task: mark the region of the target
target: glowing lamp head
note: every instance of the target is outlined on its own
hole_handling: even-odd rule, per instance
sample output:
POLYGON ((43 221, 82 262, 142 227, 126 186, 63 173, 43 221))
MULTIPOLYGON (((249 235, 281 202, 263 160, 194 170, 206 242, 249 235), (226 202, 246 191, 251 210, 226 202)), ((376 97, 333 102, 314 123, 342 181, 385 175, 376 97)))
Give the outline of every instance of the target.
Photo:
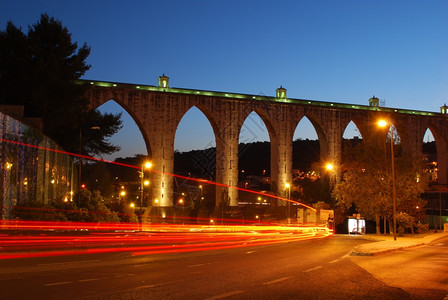
POLYGON ((145 166, 146 169, 150 169, 152 167, 152 163, 150 162, 146 162, 144 166, 145 166))
POLYGON ((325 167, 328 171, 332 171, 334 169, 334 165, 330 163, 327 163, 325 166, 325 167))
POLYGON ((289 188, 290 186, 289 182, 288 184, 287 182, 285 185, 286 188, 289 188))
POLYGON ((386 127, 388 123, 387 122, 386 120, 379 120, 377 124, 378 124, 379 127, 386 127))
POLYGON ((145 180, 144 183, 145 186, 148 186, 149 184, 149 180, 145 180))

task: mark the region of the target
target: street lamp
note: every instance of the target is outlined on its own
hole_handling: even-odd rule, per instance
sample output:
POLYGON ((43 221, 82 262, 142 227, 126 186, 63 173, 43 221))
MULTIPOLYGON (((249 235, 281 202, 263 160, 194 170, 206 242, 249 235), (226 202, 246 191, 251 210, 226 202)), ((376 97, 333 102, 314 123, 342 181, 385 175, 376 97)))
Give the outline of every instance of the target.
POLYGON ((334 177, 335 165, 330 162, 325 164, 325 168, 326 170, 329 174, 329 192, 330 200, 332 203, 333 209, 333 213, 331 218, 331 213, 330 211, 329 218, 327 221, 329 226, 332 222, 333 232, 334 234, 336 229, 335 226, 335 219, 336 205, 336 201, 334 197, 332 196, 332 192, 334 187, 335 181, 334 177))
POLYGON ((290 222, 290 198, 291 194, 290 193, 290 184, 288 183, 286 183, 285 186, 288 190, 288 197, 287 216, 287 220, 289 224, 290 222))
POLYGON ((140 222, 143 223, 142 210, 143 201, 144 193, 144 185, 149 185, 149 181, 147 179, 145 182, 144 177, 144 169, 150 169, 152 166, 151 162, 144 162, 146 163, 142 164, 141 171, 141 182, 140 193, 141 191, 140 200, 140 208, 139 212, 140 216, 140 222))
POLYGON ((389 126, 389 131, 391 139, 391 155, 392 181, 392 185, 393 193, 392 191, 393 203, 393 230, 394 240, 395 242, 397 238, 396 234, 397 230, 396 223, 396 192, 395 181, 394 160, 394 141, 392 124, 390 124, 386 121, 385 120, 381 120, 379 121, 378 122, 378 126, 385 128, 388 124, 389 126))

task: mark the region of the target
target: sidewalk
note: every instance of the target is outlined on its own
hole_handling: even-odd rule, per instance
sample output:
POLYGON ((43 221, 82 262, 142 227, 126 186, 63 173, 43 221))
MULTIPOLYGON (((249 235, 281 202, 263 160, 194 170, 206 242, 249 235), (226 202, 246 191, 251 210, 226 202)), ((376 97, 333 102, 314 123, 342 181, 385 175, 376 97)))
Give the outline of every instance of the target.
POLYGON ((448 233, 440 232, 436 233, 430 233, 422 235, 408 236, 402 237, 398 236, 396 241, 393 240, 393 236, 375 235, 365 235, 361 238, 371 239, 377 242, 368 243, 356 246, 350 255, 355 256, 370 256, 383 254, 394 251, 417 246, 424 245, 428 244, 436 240, 444 237, 448 237, 448 233))

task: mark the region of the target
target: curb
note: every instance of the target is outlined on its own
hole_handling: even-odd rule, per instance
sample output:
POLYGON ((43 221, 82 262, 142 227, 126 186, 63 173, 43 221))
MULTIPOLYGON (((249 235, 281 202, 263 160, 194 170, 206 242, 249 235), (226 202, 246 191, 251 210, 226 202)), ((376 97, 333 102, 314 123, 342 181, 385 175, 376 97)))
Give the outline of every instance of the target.
POLYGON ((448 235, 440 235, 440 236, 424 241, 419 242, 405 246, 401 246, 388 248, 376 250, 353 250, 350 254, 350 256, 374 256, 402 250, 414 247, 425 245, 446 237, 448 235))
POLYGON ((350 256, 375 256, 385 254, 396 251, 398 251, 410 248, 420 246, 428 244, 426 243, 421 243, 413 245, 399 247, 395 248, 388 249, 375 251, 369 251, 359 252, 355 250, 353 250, 350 254, 350 256))

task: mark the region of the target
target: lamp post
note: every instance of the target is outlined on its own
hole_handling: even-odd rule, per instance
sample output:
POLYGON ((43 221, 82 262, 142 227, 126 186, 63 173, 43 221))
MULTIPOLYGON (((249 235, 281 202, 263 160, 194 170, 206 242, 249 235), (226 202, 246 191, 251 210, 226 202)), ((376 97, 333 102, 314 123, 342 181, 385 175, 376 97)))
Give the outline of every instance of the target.
POLYGON ((287 213, 287 222, 290 223, 290 195, 291 197, 290 190, 290 184, 288 183, 286 183, 285 186, 288 190, 288 196, 287 213))
POLYGON ((397 238, 396 234, 397 230, 396 223, 396 192, 395 181, 394 160, 394 141, 392 124, 388 124, 388 122, 384 120, 380 120, 377 125, 381 127, 387 127, 385 126, 389 125, 389 132, 391 139, 391 162, 392 174, 391 172, 392 178, 392 185, 393 193, 392 191, 393 205, 393 232, 394 240, 395 242, 397 238))
POLYGON ((140 222, 142 225, 143 221, 142 211, 144 192, 144 185, 149 185, 149 181, 145 181, 144 178, 144 169, 150 169, 152 166, 151 162, 147 162, 143 164, 142 163, 141 172, 141 178, 140 197, 140 207, 139 211, 140 217, 140 222))
POLYGON ((330 163, 326 163, 325 168, 330 174, 328 175, 330 176, 329 181, 329 187, 330 201, 332 202, 333 210, 333 215, 331 219, 331 213, 330 213, 328 221, 327 221, 329 225, 332 223, 333 231, 334 234, 335 232, 335 219, 336 205, 335 200, 332 195, 332 191, 335 183, 334 176, 335 175, 331 173, 335 170, 335 166, 333 163, 329 162, 330 163), (332 218, 332 222, 331 220, 332 218))

